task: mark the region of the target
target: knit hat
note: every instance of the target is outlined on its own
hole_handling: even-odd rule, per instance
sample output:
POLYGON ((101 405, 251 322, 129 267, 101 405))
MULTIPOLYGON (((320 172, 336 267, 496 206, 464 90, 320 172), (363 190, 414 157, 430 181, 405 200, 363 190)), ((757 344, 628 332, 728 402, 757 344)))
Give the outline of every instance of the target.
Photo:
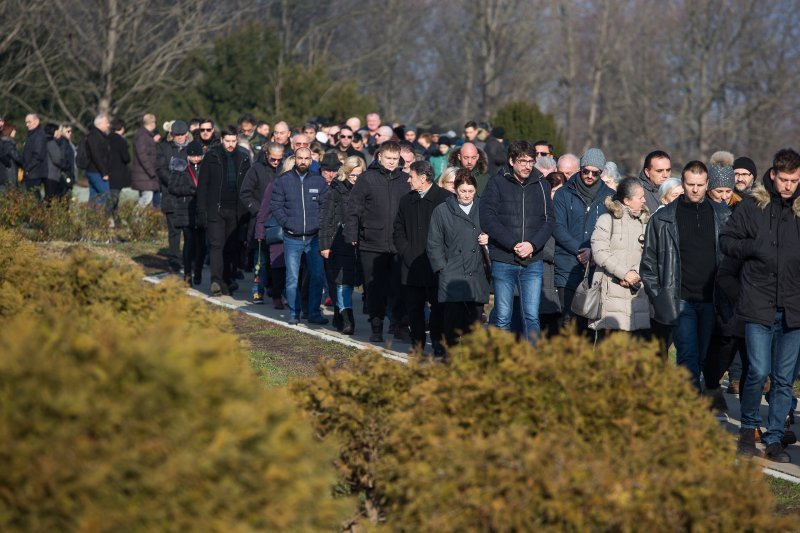
POLYGON ((599 148, 590 148, 584 153, 580 159, 580 167, 592 166, 602 170, 605 168, 606 160, 604 153, 599 148))
POLYGON ((497 138, 501 139, 505 138, 505 131, 503 127, 498 127, 491 128, 491 136, 497 138))
POLYGON ((326 152, 320 164, 320 168, 323 170, 334 171, 338 171, 341 166, 339 159, 336 154, 331 152, 326 152))
POLYGON ((755 177, 757 177, 756 165, 753 160, 748 157, 738 157, 733 163, 732 169, 744 169, 748 171, 755 177))
POLYGON ((441 135, 439 138, 438 143, 439 145, 443 145, 452 146, 452 142, 451 138, 445 135, 441 135))
POLYGON ((708 190, 711 190, 719 188, 727 188, 734 189, 734 177, 733 168, 729 166, 710 165, 709 169, 708 190))
POLYGON ((202 144, 198 141, 194 139, 187 147, 187 156, 199 156, 203 155, 203 149, 202 144))

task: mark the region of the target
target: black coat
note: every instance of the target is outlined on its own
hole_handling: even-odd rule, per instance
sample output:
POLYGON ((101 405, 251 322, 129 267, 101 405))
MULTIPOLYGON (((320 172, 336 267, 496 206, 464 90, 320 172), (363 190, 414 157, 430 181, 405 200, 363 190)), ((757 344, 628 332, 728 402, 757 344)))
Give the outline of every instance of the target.
POLYGON ((12 187, 17 187, 17 174, 18 168, 22 167, 23 163, 22 158, 17 149, 14 139, 10 137, 4 137, 0 139, 0 186, 8 185, 12 187))
POLYGON ((432 269, 438 273, 438 302, 466 302, 489 303, 489 285, 483 265, 483 252, 477 241, 478 236, 481 232, 479 206, 479 198, 475 199, 469 214, 464 213, 459 205, 455 196, 451 195, 446 201, 435 208, 433 212, 426 250, 432 269))
POLYGON ((393 238, 394 222, 401 198, 409 192, 408 176, 400 167, 391 172, 387 171, 376 159, 363 174, 359 176, 348 200, 344 237, 347 242, 358 242, 361 252, 396 253, 393 238))
POLYGON ((22 155, 24 174, 24 179, 28 180, 41 179, 45 179, 48 177, 47 156, 47 137, 41 125, 30 132, 24 146, 22 155))
POLYGON ((173 224, 177 228, 192 227, 196 227, 196 206, 197 180, 199 176, 199 165, 193 165, 187 162, 187 167, 183 170, 175 170, 170 174, 168 190, 174 201, 174 209, 172 215, 173 224))
POLYGON ((348 180, 332 182, 321 211, 321 216, 319 236, 319 244, 320 250, 330 250, 330 256, 326 262, 329 278, 335 280, 335 284, 355 286, 362 283, 360 265, 358 259, 358 249, 344 239, 343 232, 347 201, 353 186, 348 180))
POLYGON ((109 176, 110 168, 110 152, 111 148, 109 140, 109 136, 101 131, 97 127, 92 126, 87 134, 86 143, 89 163, 86 169, 86 172, 98 173, 102 176, 109 176))
MULTIPOLYGON (((197 202, 197 226, 206 227, 208 222, 218 222, 222 196, 222 190, 225 180, 225 158, 222 145, 217 145, 206 153, 200 167, 200 175, 198 179, 197 202)), ((245 175, 250 168, 250 158, 236 149, 233 153, 234 163, 237 170, 237 190, 241 190, 245 175)), ((240 200, 237 204, 237 218, 242 218, 248 211, 240 200)))
POLYGON ((481 200, 481 224, 484 230, 489 236, 489 252, 492 260, 510 264, 515 264, 514 246, 519 242, 528 242, 534 246, 533 260, 542 260, 542 249, 553 234, 555 222, 555 213, 549 184, 535 167, 526 181, 520 184, 508 167, 504 168, 490 179, 481 200))
POLYGON ((504 166, 508 163, 508 143, 493 137, 490 137, 486 139, 484 150, 486 154, 488 166, 488 172, 490 176, 494 175, 504 166))
POLYGON ((266 151, 262 150, 257 156, 255 162, 246 173, 240 192, 240 200, 250 214, 250 219, 248 227, 248 238, 253 239, 256 219, 267 186, 274 181, 279 176, 280 166, 274 168, 267 164, 266 157, 266 151))
POLYGON ((401 284, 419 287, 437 287, 437 279, 431 267, 426 251, 431 218, 434 209, 453 194, 433 183, 423 198, 417 191, 412 191, 406 194, 400 201, 397 216, 394 223, 394 243, 401 260, 401 284))
POLYGON ((776 191, 771 178, 766 176, 762 185, 753 188, 750 197, 746 197, 737 207, 728 226, 722 233, 720 242, 723 252, 732 257, 743 261, 741 276, 741 288, 736 314, 744 321, 769 326, 773 323, 777 308, 783 307, 788 328, 800 328, 800 189, 789 199, 784 201, 776 191))
MULTIPOLYGON (((643 252, 639 272, 642 282, 651 304, 651 317, 657 322, 664 325, 675 325, 678 317, 681 288, 681 270, 678 227, 676 219, 677 202, 684 201, 682 196, 671 203, 655 212, 651 217, 647 225, 643 252)), ((730 212, 726 206, 709 200, 704 200, 710 202, 714 212, 716 244, 716 263, 718 267, 723 257, 719 243, 719 235, 727 222, 730 212)))
POLYGON ((109 188, 120 190, 131 185, 131 176, 129 166, 131 160, 129 147, 126 139, 117 133, 111 133, 108 138, 110 147, 109 168, 109 188))
POLYGON ((175 169, 184 169, 188 160, 187 151, 188 143, 182 146, 177 144, 173 141, 159 143, 157 146, 156 167, 156 173, 158 177, 162 194, 161 209, 165 214, 170 214, 174 212, 175 206, 175 198, 169 191, 169 182, 171 174, 175 169))

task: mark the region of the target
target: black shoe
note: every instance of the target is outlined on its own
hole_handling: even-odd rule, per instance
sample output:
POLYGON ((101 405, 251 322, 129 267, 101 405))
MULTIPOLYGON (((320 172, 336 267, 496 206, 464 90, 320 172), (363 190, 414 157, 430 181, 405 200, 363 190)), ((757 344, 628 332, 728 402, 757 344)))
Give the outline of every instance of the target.
POLYGON ((748 428, 740 428, 739 432, 739 436, 737 444, 737 453, 748 457, 752 457, 758 455, 758 453, 755 442, 755 430, 748 428))
POLYGON ((341 332, 346 335, 354 335, 354 322, 353 311, 351 308, 347 308, 341 311, 342 327, 341 332))
POLYGON ((765 455, 766 458, 772 461, 780 463, 788 463, 792 461, 789 455, 785 450, 781 442, 776 442, 771 444, 767 445, 765 455))
POLYGON ((236 277, 236 279, 244 279, 244 272, 241 270, 237 270, 236 277))
POLYGON ((393 333, 394 339, 396 342, 411 343, 412 341, 410 333, 408 326, 400 324, 395 326, 393 333))
POLYGON ((338 307, 334 307, 334 314, 332 324, 335 329, 340 332, 343 330, 343 317, 338 307))
POLYGON ((202 282, 202 273, 195 273, 193 277, 193 282, 195 286, 199 286, 202 282))
POLYGON ((790 430, 784 430, 784 434, 781 439, 781 443, 783 446, 785 448, 797 442, 797 438, 794 432, 790 430))
POLYGON ((228 283, 228 289, 229 293, 231 293, 237 290, 239 287, 238 283, 235 281, 231 281, 233 282, 228 283))
POLYGON ((383 331, 383 319, 378 317, 374 317, 370 321, 372 332, 369 338, 369 342, 382 342, 384 341, 382 333, 383 331))
POLYGON ((324 325, 328 324, 329 320, 321 315, 319 316, 314 317, 310 317, 306 320, 309 324, 324 325))

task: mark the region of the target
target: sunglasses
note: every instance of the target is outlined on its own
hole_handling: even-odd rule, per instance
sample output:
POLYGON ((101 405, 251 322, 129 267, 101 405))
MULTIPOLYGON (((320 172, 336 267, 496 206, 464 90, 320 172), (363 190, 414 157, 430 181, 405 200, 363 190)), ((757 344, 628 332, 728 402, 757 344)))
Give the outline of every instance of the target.
POLYGON ((586 168, 581 169, 582 174, 587 176, 590 175, 594 177, 600 177, 602 171, 600 170, 593 171, 586 168))
POLYGON ((282 159, 282 157, 276 158, 268 157, 268 161, 273 162, 280 162, 282 159))
POLYGON ((548 152, 536 152, 536 155, 539 156, 549 156, 552 155, 548 152))
POLYGON ((344 138, 351 139, 354 137, 351 135, 345 135, 341 134, 340 133, 339 138, 344 138))
POLYGON ((213 131, 213 128, 199 128, 201 132, 209 132, 213 131))

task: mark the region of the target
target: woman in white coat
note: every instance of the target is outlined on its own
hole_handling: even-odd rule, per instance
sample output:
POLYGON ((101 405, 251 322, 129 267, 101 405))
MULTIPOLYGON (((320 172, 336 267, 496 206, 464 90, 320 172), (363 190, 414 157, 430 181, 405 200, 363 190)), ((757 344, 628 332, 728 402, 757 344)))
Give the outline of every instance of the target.
POLYGON ((620 181, 616 193, 606 199, 605 204, 608 212, 599 217, 591 238, 592 256, 597 266, 594 281, 600 280, 601 288, 601 317, 588 325, 600 333, 604 330, 624 330, 646 338, 650 336, 650 322, 649 301, 642 287, 638 271, 642 253, 645 230, 649 215, 645 202, 644 190, 637 179, 627 178, 620 181))

